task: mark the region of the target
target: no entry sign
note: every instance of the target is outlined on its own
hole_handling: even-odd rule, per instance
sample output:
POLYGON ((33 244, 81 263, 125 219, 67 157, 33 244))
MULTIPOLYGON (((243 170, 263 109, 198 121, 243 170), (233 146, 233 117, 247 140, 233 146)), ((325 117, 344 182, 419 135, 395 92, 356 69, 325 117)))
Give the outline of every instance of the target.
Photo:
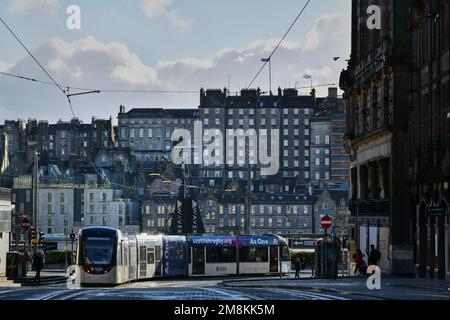
POLYGON ((326 215, 321 218, 321 225, 323 229, 328 229, 330 228, 332 224, 332 220, 330 216, 326 215))
POLYGON ((30 222, 28 218, 27 217, 23 217, 21 220, 21 227, 24 232, 29 230, 30 228, 30 222))

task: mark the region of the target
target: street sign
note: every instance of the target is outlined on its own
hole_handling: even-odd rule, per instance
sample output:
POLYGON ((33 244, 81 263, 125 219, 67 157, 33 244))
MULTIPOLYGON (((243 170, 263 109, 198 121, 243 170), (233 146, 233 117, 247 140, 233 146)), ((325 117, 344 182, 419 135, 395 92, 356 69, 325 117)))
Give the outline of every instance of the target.
POLYGON ((30 222, 28 218, 27 217, 23 217, 21 220, 21 227, 24 232, 28 231, 30 228, 30 222))
POLYGON ((332 225, 332 220, 330 216, 326 215, 321 218, 321 225, 323 229, 329 229, 332 225))

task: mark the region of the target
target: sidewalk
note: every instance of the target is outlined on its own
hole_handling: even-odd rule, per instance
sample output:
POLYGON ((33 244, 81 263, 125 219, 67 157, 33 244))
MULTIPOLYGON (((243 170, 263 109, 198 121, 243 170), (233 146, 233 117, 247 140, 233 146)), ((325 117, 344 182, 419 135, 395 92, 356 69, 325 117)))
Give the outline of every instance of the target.
POLYGON ((47 285, 65 283, 67 279, 64 270, 42 270, 40 277, 42 282, 34 282, 35 271, 29 271, 26 276, 15 278, 11 278, 7 280, 13 281, 13 283, 18 284, 22 286, 43 286, 47 285))
MULTIPOLYGON (((348 277, 339 277, 335 279, 330 279, 307 277, 296 279, 289 275, 282 278, 257 278, 233 280, 225 280, 221 282, 221 285, 228 287, 274 288, 293 289, 299 289, 330 292, 344 294, 349 294, 360 295, 377 298, 380 298, 380 295, 374 295, 375 291, 368 290, 366 285, 367 277, 358 276, 348 277)), ((414 289, 450 294, 450 281, 433 279, 426 279, 410 278, 384 275, 382 278, 381 283, 382 288, 401 289, 414 289)))

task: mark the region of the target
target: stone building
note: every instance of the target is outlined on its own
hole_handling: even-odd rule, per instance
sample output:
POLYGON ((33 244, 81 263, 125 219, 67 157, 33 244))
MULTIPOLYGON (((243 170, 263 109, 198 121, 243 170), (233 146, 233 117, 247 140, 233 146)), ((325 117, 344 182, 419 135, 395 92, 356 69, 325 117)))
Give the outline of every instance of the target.
POLYGON ((137 109, 133 109, 127 112, 125 111, 125 107, 121 106, 118 116, 117 141, 117 145, 121 148, 128 148, 135 157, 137 162, 146 163, 156 162, 165 160, 170 162, 172 149, 175 143, 171 141, 172 134, 175 129, 185 129, 193 133, 194 121, 198 119, 198 111, 191 109, 161 109, 157 108, 137 109))
POLYGON ((415 247, 415 261, 418 275, 422 277, 439 278, 450 277, 450 256, 448 247, 449 239, 450 187, 450 89, 449 85, 450 71, 450 1, 446 0, 442 1, 432 0, 430 1, 411 1, 409 33, 407 37, 410 41, 409 105, 410 109, 408 127, 410 131, 409 140, 405 142, 410 146, 408 155, 410 160, 403 164, 407 171, 407 181, 409 190, 412 195, 408 210, 410 220, 413 226, 412 230, 415 247))
POLYGON ((408 67, 409 45, 408 22, 409 2, 402 0, 383 1, 365 0, 352 0, 352 50, 348 68, 342 72, 340 86, 344 93, 347 121, 346 145, 350 154, 351 206, 353 225, 353 235, 361 249, 367 254, 371 243, 380 248, 380 243, 388 243, 381 252, 383 259, 391 262, 387 269, 394 274, 414 274, 414 242, 410 220, 410 201, 406 181, 408 174, 407 164, 409 151, 408 124, 408 114, 409 110, 408 95, 409 80, 408 67), (367 26, 368 15, 367 11, 368 5, 379 5, 382 11, 382 30, 370 30, 367 26))

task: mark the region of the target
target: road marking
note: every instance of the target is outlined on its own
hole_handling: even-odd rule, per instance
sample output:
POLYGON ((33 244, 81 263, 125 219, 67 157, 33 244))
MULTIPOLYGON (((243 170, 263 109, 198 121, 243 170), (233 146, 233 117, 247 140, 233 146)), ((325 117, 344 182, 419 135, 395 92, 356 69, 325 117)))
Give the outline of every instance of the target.
POLYGON ((246 300, 250 299, 259 300, 258 297, 251 297, 250 295, 243 293, 241 293, 231 292, 224 289, 208 288, 201 288, 201 289, 213 292, 217 294, 228 296, 229 297, 234 299, 232 300, 236 300, 237 297, 239 297, 239 300, 246 300))
POLYGON ((332 295, 315 293, 302 291, 298 291, 287 289, 274 289, 273 291, 277 292, 281 294, 286 294, 290 295, 304 298, 308 298, 316 300, 349 300, 349 299, 337 296, 332 295))

